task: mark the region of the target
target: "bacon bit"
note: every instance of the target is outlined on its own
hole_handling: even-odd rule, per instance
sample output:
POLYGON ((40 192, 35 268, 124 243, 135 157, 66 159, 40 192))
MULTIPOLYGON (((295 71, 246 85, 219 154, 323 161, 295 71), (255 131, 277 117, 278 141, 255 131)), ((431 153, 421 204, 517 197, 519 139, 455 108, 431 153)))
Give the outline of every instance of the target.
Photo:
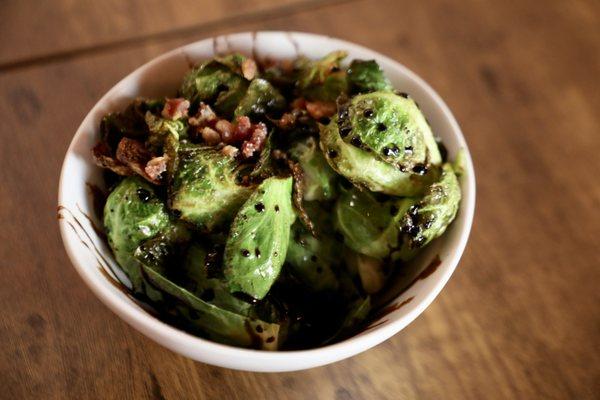
POLYGON ((164 118, 175 120, 179 119, 188 115, 188 110, 190 106, 190 102, 183 98, 168 98, 161 113, 164 118))
POLYGON ((145 173, 154 181, 160 181, 161 174, 166 171, 169 158, 167 155, 162 155, 164 156, 155 157, 148 161, 144 169, 145 173))
POLYGON ((223 154, 232 158, 235 158, 239 152, 239 149, 235 147, 230 145, 226 145, 222 150, 222 154, 223 154))
POLYGON ((236 119, 236 123, 233 136, 231 141, 242 141, 248 139, 252 132, 252 124, 248 116, 238 116, 236 119))
POLYGON ((93 158, 95 162, 99 167, 108 169, 114 172, 119 175, 124 176, 129 176, 134 175, 134 172, 127 166, 112 157, 110 153, 110 149, 107 144, 103 142, 99 142, 97 145, 92 148, 92 152, 93 158))
POLYGON ((301 110, 306 109, 307 102, 306 101, 304 98, 300 97, 293 100, 290 105, 292 108, 293 109, 301 110))
POLYGON ((306 102, 306 108, 311 117, 315 119, 315 120, 319 120, 324 117, 330 117, 334 115, 337 110, 336 104, 333 102, 313 101, 315 102, 306 102))
POLYGON ((252 132, 251 136, 249 140, 243 142, 241 149, 242 153, 245 158, 249 158, 253 156, 256 151, 262 151, 264 146, 267 133, 267 127, 263 122, 256 124, 252 132))
POLYGON ((221 136, 218 132, 211 128, 207 126, 205 126, 201 131, 201 135, 203 140, 210 146, 214 146, 220 143, 221 141, 221 136))
POLYGON ((295 126, 299 114, 298 110, 293 110, 295 111, 284 113, 279 120, 273 120, 272 122, 276 124, 280 129, 286 130, 290 129, 295 126))
POLYGON ((201 101, 198 111, 195 116, 188 119, 188 123, 192 126, 201 127, 207 126, 212 124, 217 121, 217 116, 210 106, 202 102, 201 101))
POLYGON ((228 121, 223 119, 218 121, 215 125, 215 129, 220 133, 222 141, 226 143, 230 143, 232 141, 233 135, 233 125, 228 121))
POLYGON ((258 68, 256 63, 253 59, 249 58, 246 58, 242 63, 241 68, 242 74, 247 80, 251 80, 254 79, 257 73, 258 68))
POLYGON ((144 146, 143 142, 128 138, 122 138, 117 147, 116 156, 117 160, 129 167, 133 171, 146 179, 153 184, 160 184, 160 181, 146 174, 145 167, 148 162, 152 157, 149 151, 144 146))

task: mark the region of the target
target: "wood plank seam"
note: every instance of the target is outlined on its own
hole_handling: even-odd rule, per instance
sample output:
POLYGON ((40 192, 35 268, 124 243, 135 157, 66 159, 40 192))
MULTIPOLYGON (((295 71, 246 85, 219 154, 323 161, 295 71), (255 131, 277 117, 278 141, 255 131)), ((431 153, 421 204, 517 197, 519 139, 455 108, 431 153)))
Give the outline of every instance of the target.
POLYGON ((89 46, 84 46, 67 50, 25 58, 0 64, 0 73, 65 61, 94 54, 155 42, 170 40, 183 36, 201 34, 225 26, 232 26, 243 23, 253 23, 285 17, 345 3, 355 2, 360 0, 308 0, 303 2, 227 17, 218 20, 171 30, 132 37, 89 46))

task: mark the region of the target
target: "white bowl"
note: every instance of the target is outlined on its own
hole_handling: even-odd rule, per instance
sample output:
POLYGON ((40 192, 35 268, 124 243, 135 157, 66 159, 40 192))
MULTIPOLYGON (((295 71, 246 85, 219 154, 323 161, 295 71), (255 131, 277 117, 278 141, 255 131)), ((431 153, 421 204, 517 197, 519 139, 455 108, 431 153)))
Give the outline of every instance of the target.
POLYGON ((59 186, 59 226, 66 250, 74 266, 85 282, 106 305, 133 327, 162 345, 191 359, 219 366, 242 370, 271 372, 299 370, 323 365, 350 357, 381 343, 407 326, 431 303, 446 283, 456 267, 465 247, 471 227, 475 202, 475 178, 470 154, 458 124, 446 105, 434 90, 418 76, 396 61, 356 44, 324 36, 292 32, 258 32, 233 34, 199 41, 169 52, 143 65, 114 86, 90 111, 75 134, 64 159, 59 186), (145 307, 134 301, 114 281, 115 276, 122 281, 128 281, 118 268, 110 251, 94 228, 93 205, 86 183, 102 186, 101 171, 92 161, 90 150, 97 140, 100 120, 105 113, 122 109, 136 96, 161 97, 174 94, 190 63, 212 57, 217 53, 236 51, 261 57, 292 58, 300 54, 313 58, 321 57, 332 50, 348 50, 349 58, 376 59, 396 88, 410 94, 418 103, 430 122, 435 134, 441 137, 452 159, 461 148, 465 151, 466 169, 461 179, 463 198, 456 220, 441 238, 433 242, 411 265, 404 277, 396 285, 397 289, 406 288, 401 294, 394 294, 385 313, 367 329, 343 342, 308 350, 273 352, 245 349, 220 344, 191 335, 159 320, 145 307), (442 263, 428 267, 438 255, 442 263))

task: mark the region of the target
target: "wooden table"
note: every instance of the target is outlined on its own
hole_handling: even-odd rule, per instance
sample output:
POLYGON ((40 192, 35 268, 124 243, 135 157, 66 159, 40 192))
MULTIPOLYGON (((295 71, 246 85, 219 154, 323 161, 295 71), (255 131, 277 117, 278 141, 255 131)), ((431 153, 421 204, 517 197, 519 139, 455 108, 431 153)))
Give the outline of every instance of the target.
POLYGON ((237 398, 378 399, 443 398, 456 399, 536 398, 599 399, 600 393, 600 3, 592 1, 426 1, 344 1, 280 0, 200 2, 192 1, 59 1, 9 0, 0 3, 0 161, 0 273, 0 397, 8 399, 118 398, 123 399, 237 398), (83 283, 67 260, 57 229, 56 206, 58 176, 64 152, 82 118, 103 93, 131 70, 170 48, 220 33, 261 29, 297 30, 328 34, 360 43, 395 58, 420 74, 443 96, 461 124, 475 160, 478 185, 477 209, 471 239, 458 269, 441 295, 412 325, 385 343, 358 356, 326 367, 295 373, 265 374, 238 372, 196 363, 165 349, 135 331, 106 309, 83 283))

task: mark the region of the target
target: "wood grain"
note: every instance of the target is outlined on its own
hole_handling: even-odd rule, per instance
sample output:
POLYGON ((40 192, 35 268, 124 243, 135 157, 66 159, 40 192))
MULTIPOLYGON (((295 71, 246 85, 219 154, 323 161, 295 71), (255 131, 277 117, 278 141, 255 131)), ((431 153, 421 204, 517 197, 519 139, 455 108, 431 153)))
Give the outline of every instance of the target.
MULTIPOLYGON (((487 2, 472 0, 459 3, 364 0, 324 6, 206 30, 188 31, 126 47, 109 48, 4 72, 0 77, 0 159, 4 163, 0 171, 0 268, 3 284, 0 293, 0 382, 2 398, 62 398, 176 399, 180 398, 401 399, 425 398, 488 399, 520 398, 591 399, 600 397, 600 252, 600 183, 599 132, 600 11, 597 1, 546 2, 542 8, 537 1, 487 2), (159 346, 132 329, 104 307, 83 284, 66 257, 58 233, 55 212, 58 175, 62 158, 75 128, 98 98, 130 70, 169 48, 214 34, 248 29, 289 29, 324 33, 361 43, 401 61, 426 79, 443 96, 461 124, 475 160, 478 189, 477 208, 473 232, 460 266, 440 296, 413 324, 387 342, 363 354, 329 366, 295 373, 259 374, 233 371, 192 362, 159 346)), ((128 23, 109 40, 118 40, 131 32, 149 32, 151 21, 144 18, 128 23)), ((56 26, 72 17, 68 2, 56 1, 59 12, 49 17, 56 26)), ((82 26, 88 44, 107 39, 82 26)), ((45 40, 61 42, 61 32, 48 28, 45 40)), ((41 45, 38 37, 31 36, 31 49, 41 45)), ((79 13, 83 15, 96 12, 82 6, 79 13)), ((7 21, 16 29, 26 29, 14 21, 7 21)))

